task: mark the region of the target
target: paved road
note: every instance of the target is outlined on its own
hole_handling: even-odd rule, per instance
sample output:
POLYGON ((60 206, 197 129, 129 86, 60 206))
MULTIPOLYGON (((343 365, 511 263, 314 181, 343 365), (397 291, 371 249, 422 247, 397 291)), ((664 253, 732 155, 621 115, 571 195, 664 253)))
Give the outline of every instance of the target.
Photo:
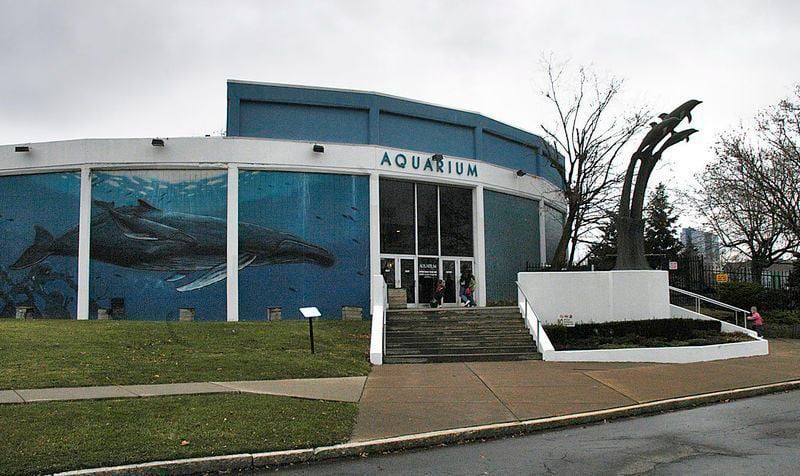
POLYGON ((552 474, 583 475, 616 474, 633 475, 646 474, 781 475, 800 474, 800 390, 654 416, 616 421, 609 423, 537 434, 521 437, 324 464, 298 466, 279 471, 288 474, 471 474, 552 474))

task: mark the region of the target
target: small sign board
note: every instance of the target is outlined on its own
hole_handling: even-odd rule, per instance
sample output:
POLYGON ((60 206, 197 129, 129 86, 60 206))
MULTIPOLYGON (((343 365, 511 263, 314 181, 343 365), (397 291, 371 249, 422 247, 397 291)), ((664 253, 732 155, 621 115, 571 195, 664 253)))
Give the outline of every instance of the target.
POLYGON ((715 275, 715 279, 717 283, 728 283, 729 281, 729 274, 727 273, 719 273, 715 275))
POLYGON ((575 323, 572 314, 560 314, 558 318, 558 325, 564 326, 567 327, 575 327, 575 323))
POLYGON ((317 307, 302 307, 304 308, 300 308, 300 311, 303 316, 307 318, 320 317, 321 317, 321 314, 317 307))
POLYGON ((669 264, 669 270, 678 270, 678 262, 676 261, 670 261, 669 264))

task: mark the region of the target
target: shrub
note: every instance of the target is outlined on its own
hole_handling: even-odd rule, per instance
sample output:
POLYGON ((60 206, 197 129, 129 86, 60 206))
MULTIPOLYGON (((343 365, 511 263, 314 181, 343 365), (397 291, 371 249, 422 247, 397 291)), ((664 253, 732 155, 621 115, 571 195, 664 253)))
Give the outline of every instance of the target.
POLYGON ((717 321, 678 319, 661 319, 579 324, 571 328, 552 325, 545 326, 545 330, 556 350, 609 349, 639 347, 665 347, 707 345, 746 341, 752 338, 743 334, 721 334, 721 323, 717 321))
POLYGON ((734 281, 726 283, 720 284, 717 290, 718 299, 723 302, 743 309, 749 310, 753 306, 757 306, 760 310, 763 306, 762 301, 765 289, 760 284, 734 281))
POLYGON ((773 324, 800 325, 800 311, 780 310, 774 310, 767 313, 762 313, 766 325, 773 324))
POLYGON ((685 340, 693 337, 693 331, 721 331, 721 323, 717 321, 674 318, 669 319, 660 319, 577 324, 571 328, 560 326, 545 326, 546 331, 552 342, 563 341, 567 339, 579 339, 596 337, 601 338, 617 338, 627 336, 636 336, 652 338, 668 338, 676 340, 685 340))

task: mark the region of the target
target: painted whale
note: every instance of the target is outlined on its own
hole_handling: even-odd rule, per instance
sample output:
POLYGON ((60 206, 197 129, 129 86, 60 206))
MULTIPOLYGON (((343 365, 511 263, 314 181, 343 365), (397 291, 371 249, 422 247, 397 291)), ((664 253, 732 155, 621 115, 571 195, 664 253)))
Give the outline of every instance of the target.
MULTIPOLYGON (((140 199, 136 205, 115 207, 113 202, 93 202, 102 212, 92 216, 90 234, 92 259, 128 268, 176 273, 167 280, 173 282, 183 280, 187 275, 200 272, 200 276, 177 288, 180 292, 195 290, 215 283, 226 278, 226 222, 222 219, 206 216, 163 211, 140 199)), ((296 263, 311 263, 329 268, 335 263, 335 257, 323 248, 307 242, 294 235, 247 223, 239 223, 239 270, 249 266, 296 263)), ((11 269, 29 268, 50 256, 76 256, 78 252, 78 225, 57 238, 37 224, 33 244, 11 265, 11 269)))

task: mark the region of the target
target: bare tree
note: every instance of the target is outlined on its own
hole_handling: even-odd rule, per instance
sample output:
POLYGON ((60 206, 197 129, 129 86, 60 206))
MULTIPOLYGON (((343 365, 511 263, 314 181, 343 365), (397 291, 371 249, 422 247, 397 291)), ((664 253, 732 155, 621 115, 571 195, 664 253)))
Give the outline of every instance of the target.
POLYGON ((542 92, 555 110, 556 119, 549 125, 541 125, 544 135, 554 147, 554 152, 545 154, 550 166, 556 170, 564 186, 563 191, 568 210, 560 240, 556 250, 552 265, 557 268, 570 267, 574 262, 578 244, 587 241, 586 236, 603 225, 617 202, 621 175, 615 166, 615 162, 621 150, 640 129, 645 126, 649 115, 642 109, 627 114, 615 112, 619 105, 622 81, 617 79, 602 80, 592 71, 583 67, 578 68, 576 78, 569 78, 565 66, 550 59, 543 62, 547 85, 542 92), (561 164, 559 155, 564 158, 565 164, 561 164))
POLYGON ((761 198, 772 206, 795 242, 800 241, 800 85, 796 85, 792 96, 767 109, 758 116, 756 131, 758 140, 764 152, 746 163, 746 172, 761 198))
POLYGON ((787 237, 787 228, 776 208, 763 199, 750 181, 746 171, 764 159, 758 155, 766 152, 745 143, 746 134, 741 133, 724 135, 717 145, 715 158, 697 177, 697 187, 694 194, 696 208, 713 231, 718 235, 723 246, 734 249, 751 261, 751 275, 754 282, 760 282, 763 271, 792 249, 793 243, 787 237))

